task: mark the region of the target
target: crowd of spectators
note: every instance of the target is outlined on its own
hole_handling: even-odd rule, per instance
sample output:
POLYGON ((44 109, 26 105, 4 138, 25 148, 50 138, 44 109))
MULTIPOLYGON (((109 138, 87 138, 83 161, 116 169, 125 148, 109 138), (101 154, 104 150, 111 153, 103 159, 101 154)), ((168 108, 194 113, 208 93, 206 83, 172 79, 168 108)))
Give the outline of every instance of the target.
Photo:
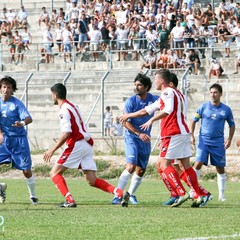
MULTIPOLYGON (((222 47, 225 48, 226 58, 231 56, 231 47, 240 48, 240 2, 228 1, 222 0, 218 8, 218 13, 209 2, 206 9, 195 6, 193 0, 173 0, 169 1, 165 0, 95 0, 91 1, 85 0, 66 0, 66 5, 59 9, 54 9, 50 14, 44 6, 38 20, 39 29, 43 28, 43 51, 46 57, 47 62, 51 62, 52 48, 56 49, 59 57, 63 57, 65 62, 72 62, 72 53, 83 56, 88 50, 92 55, 92 61, 99 61, 99 54, 104 54, 109 61, 109 50, 117 52, 117 61, 126 61, 128 52, 132 52, 132 60, 139 60, 139 55, 145 55, 145 62, 142 67, 156 68, 164 67, 170 68, 183 67, 191 65, 193 73, 197 74, 200 64, 201 66, 200 58, 205 58, 206 47, 213 48, 216 42, 222 43, 222 47), (148 55, 153 54, 154 61, 149 61, 152 57, 148 55)), ((4 8, 0 18, 1 30, 1 36, 7 36, 7 33, 16 28, 25 27, 27 23, 27 14, 23 6, 18 14, 14 14, 11 9, 4 8)))

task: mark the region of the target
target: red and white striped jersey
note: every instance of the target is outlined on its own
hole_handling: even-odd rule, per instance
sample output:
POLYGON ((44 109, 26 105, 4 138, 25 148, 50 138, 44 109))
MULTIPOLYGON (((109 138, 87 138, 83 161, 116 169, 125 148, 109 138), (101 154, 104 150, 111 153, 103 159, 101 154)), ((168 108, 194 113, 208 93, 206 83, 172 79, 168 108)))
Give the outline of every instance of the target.
POLYGON ((166 117, 162 118, 160 123, 161 133, 161 137, 167 137, 180 134, 189 134, 190 132, 188 126, 186 122, 186 107, 187 109, 186 102, 183 96, 180 92, 175 90, 172 88, 168 87, 161 93, 160 102, 160 110, 169 114, 166 117))
POLYGON ((91 145, 93 145, 93 141, 88 130, 83 121, 82 113, 81 112, 78 106, 71 103, 67 100, 65 100, 60 107, 59 115, 61 128, 61 132, 71 132, 70 137, 67 139, 66 144, 68 145, 73 144, 77 141, 84 139, 91 145))

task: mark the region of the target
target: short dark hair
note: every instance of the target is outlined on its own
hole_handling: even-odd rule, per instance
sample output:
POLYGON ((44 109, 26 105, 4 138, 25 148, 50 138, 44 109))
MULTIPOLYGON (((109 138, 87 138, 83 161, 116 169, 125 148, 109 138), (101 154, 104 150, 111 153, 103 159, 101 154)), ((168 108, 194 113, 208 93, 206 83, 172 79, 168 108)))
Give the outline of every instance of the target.
POLYGON ((4 76, 0 81, 0 89, 2 86, 2 84, 11 85, 12 85, 12 86, 14 93, 17 89, 18 91, 16 80, 15 81, 12 77, 8 76, 4 76))
POLYGON ((157 70, 155 74, 156 75, 160 75, 161 77, 162 78, 163 78, 166 83, 169 84, 171 81, 171 75, 172 73, 167 69, 159 69, 161 70, 157 70))
POLYGON ((216 83, 215 83, 211 85, 209 89, 210 90, 214 88, 218 90, 220 94, 221 93, 223 92, 222 86, 220 84, 216 83))
POLYGON ((176 88, 178 85, 178 78, 176 74, 175 73, 171 73, 170 80, 170 82, 172 82, 176 88))
POLYGON ((51 92, 55 93, 58 98, 64 100, 66 99, 67 91, 65 86, 61 83, 58 83, 54 85, 51 87, 51 92))
POLYGON ((148 87, 147 91, 149 91, 151 89, 152 85, 151 79, 145 75, 141 73, 140 73, 135 77, 134 84, 136 81, 140 81, 145 87, 148 87))

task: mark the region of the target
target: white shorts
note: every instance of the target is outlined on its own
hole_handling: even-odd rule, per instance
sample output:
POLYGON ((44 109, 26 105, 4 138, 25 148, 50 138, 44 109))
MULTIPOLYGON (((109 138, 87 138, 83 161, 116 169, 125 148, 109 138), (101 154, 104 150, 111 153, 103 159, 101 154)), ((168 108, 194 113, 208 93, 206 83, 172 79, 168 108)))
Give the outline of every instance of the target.
POLYGON ((191 135, 189 134, 187 135, 176 135, 169 137, 163 138, 162 141, 162 148, 160 153, 160 157, 163 157, 167 159, 167 160, 180 159, 189 157, 192 155, 191 152, 191 135))
POLYGON ((232 43, 232 39, 228 39, 230 40, 224 41, 225 48, 229 48, 231 43, 232 43))
POLYGON ((93 147, 85 140, 81 140, 74 143, 73 146, 67 146, 60 157, 57 161, 57 164, 61 165, 65 167, 74 169, 91 170, 96 171, 97 169, 96 164, 93 158, 93 147))

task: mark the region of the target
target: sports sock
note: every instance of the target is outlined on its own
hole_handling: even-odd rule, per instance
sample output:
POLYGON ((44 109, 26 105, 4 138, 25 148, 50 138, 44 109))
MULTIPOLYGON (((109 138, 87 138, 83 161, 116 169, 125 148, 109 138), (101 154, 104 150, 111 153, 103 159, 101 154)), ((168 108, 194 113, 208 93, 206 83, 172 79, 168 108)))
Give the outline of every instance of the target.
POLYGON ((200 168, 199 170, 195 169, 194 169, 197 175, 198 181, 200 178, 201 172, 200 168))
POLYGON ((61 193, 66 199, 67 201, 71 203, 75 201, 74 200, 73 197, 69 191, 65 180, 61 174, 57 174, 52 178, 52 182, 53 181, 55 185, 61 193))
POLYGON ((132 179, 131 178, 131 183, 128 191, 130 195, 133 195, 134 194, 141 183, 142 181, 142 177, 139 176, 135 173, 134 172, 132 179))
POLYGON ((218 172, 217 177, 218 188, 219 194, 219 199, 223 199, 225 198, 224 194, 226 186, 226 176, 225 172, 224 174, 219 174, 218 172))
POLYGON ((122 189, 123 190, 124 190, 127 184, 129 179, 132 175, 131 173, 130 173, 125 169, 122 173, 120 177, 119 176, 118 184, 118 188, 122 189))
POLYGON ((114 186, 110 184, 106 181, 100 178, 96 178, 96 179, 93 186, 102 190, 103 191, 115 194, 119 197, 122 197, 123 193, 123 190, 119 189, 120 188, 115 188, 114 186))
POLYGON ((33 175, 29 178, 26 178, 26 183, 29 191, 30 197, 30 198, 32 197, 36 197, 36 188, 35 179, 33 175))
POLYGON ((166 174, 161 170, 163 169, 159 168, 157 169, 159 174, 160 174, 165 185, 169 191, 171 195, 171 197, 177 197, 178 195, 176 191, 175 191, 173 186, 171 186, 171 184, 168 180, 166 174))
POLYGON ((197 176, 197 175, 193 168, 191 167, 189 167, 189 168, 185 170, 186 176, 188 182, 190 187, 195 190, 196 195, 200 196, 201 195, 200 192, 197 176))
POLYGON ((178 196, 184 196, 186 192, 186 191, 183 186, 180 180, 180 178, 178 174, 175 169, 171 166, 169 166, 162 172, 165 173, 168 180, 171 184, 172 187, 173 185, 173 189, 177 192, 178 196))

